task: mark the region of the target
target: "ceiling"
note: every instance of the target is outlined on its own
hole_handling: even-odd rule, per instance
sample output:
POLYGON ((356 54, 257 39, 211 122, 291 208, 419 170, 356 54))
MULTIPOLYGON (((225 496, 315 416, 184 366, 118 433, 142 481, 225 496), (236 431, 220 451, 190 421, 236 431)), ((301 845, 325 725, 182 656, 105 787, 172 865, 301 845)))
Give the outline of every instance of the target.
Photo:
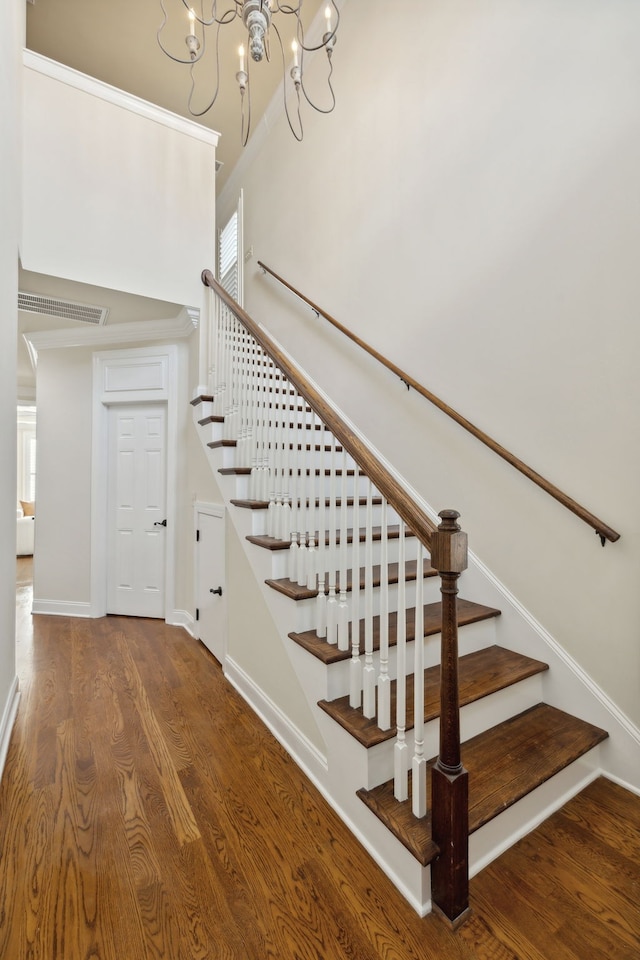
MULTIPOLYGON (((242 152, 240 137, 240 98, 235 75, 238 68, 237 50, 245 35, 241 22, 237 21, 221 30, 220 71, 220 93, 213 108, 201 118, 192 118, 186 105, 191 85, 188 67, 173 63, 160 51, 156 35, 164 17, 159 0, 27 0, 27 48, 183 116, 194 119, 221 134, 215 157, 223 164, 217 174, 217 190, 221 189, 242 152)), ((107 324, 174 318, 178 315, 181 306, 21 271, 19 290, 109 308, 107 324)), ((18 382, 24 396, 33 388, 35 377, 23 338, 23 333, 72 327, 80 322, 19 311, 18 350, 18 382)), ((275 52, 271 63, 263 62, 253 67, 251 112, 253 130, 277 89, 281 79, 281 69, 275 52)), ((173 51, 183 55, 187 21, 184 0, 164 0, 168 19, 163 35, 173 51)), ((311 24, 324 0, 304 0, 304 26, 311 24)), ((235 0, 219 0, 218 11, 233 8, 235 0)), ((285 25, 292 29, 295 17, 284 17, 285 25)), ((282 37, 288 48, 291 32, 289 28, 282 37)))

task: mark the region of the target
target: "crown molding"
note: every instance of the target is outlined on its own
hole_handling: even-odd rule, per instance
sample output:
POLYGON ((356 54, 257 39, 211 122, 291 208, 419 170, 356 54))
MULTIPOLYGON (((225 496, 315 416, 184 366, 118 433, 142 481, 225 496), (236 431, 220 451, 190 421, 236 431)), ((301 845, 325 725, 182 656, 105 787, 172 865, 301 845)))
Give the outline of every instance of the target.
POLYGON ((173 113, 142 99, 25 48, 23 52, 23 63, 25 68, 66 84, 87 94, 107 102, 216 148, 219 140, 219 133, 193 121, 173 113))
POLYGON ((192 307, 184 307, 176 318, 153 321, 140 321, 96 327, 68 328, 54 330, 27 332, 23 334, 34 369, 37 363, 37 356, 40 351, 48 349, 61 349, 77 347, 100 347, 117 344, 163 340, 183 339, 189 337, 198 326, 200 311, 192 307))

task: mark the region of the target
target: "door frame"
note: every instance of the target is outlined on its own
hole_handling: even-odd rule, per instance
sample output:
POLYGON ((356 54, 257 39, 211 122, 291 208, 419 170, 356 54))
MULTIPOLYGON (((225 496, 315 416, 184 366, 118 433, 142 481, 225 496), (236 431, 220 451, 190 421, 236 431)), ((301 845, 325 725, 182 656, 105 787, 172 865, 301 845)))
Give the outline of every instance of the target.
POLYGON ((175 607, 175 568, 177 552, 177 491, 178 463, 177 450, 178 428, 178 347, 174 344, 164 346, 122 349, 94 353, 93 362, 91 514, 91 594, 90 617, 105 617, 107 610, 107 518, 109 452, 108 447, 109 407, 115 404, 165 402, 167 406, 166 441, 167 501, 167 531, 165 565, 165 619, 170 620, 175 607))

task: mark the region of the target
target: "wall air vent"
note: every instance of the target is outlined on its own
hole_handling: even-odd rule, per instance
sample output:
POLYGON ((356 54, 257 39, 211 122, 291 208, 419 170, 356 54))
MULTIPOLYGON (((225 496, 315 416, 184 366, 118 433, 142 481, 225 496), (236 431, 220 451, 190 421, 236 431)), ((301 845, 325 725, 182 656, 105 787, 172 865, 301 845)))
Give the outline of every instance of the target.
POLYGON ((108 308, 84 304, 31 293, 19 292, 18 297, 18 309, 32 313, 50 316, 61 319, 77 321, 94 325, 103 325, 106 321, 109 312, 108 308))

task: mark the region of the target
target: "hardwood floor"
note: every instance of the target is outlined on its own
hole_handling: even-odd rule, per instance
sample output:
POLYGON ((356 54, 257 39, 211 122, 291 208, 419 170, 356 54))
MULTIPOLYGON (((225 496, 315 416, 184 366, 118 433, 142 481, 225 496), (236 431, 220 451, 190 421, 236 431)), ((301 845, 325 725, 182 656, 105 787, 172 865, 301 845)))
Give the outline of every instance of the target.
POLYGON ((640 958, 640 800, 602 779, 471 882, 473 918, 454 935, 436 917, 418 918, 225 679, 217 662, 181 629, 148 620, 111 617, 95 621, 30 615, 29 568, 18 562, 18 659, 22 699, 0 792, 0 959, 5 960, 197 960, 276 960, 589 960, 602 957, 630 960, 640 958))

